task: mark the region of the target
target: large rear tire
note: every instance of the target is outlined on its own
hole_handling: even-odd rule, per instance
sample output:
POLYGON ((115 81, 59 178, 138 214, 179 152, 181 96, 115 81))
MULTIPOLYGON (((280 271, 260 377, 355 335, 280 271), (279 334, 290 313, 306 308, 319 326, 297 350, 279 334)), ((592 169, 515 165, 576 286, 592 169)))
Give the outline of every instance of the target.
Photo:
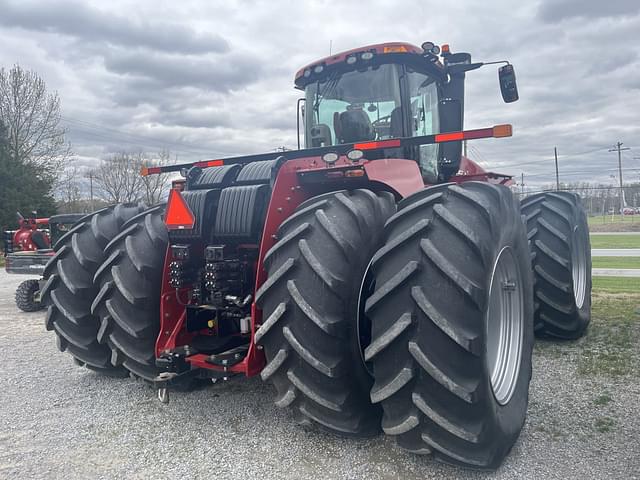
POLYGON ((36 300, 36 296, 39 290, 39 281, 35 279, 31 279, 21 282, 16 291, 15 298, 16 304, 19 309, 25 312, 34 312, 44 308, 41 302, 36 300))
POLYGON ((63 236, 54 245, 55 254, 46 266, 43 275, 45 282, 41 294, 42 300, 47 306, 45 325, 48 330, 55 330, 58 348, 71 354, 79 365, 85 365, 89 368, 106 374, 119 376, 127 372, 113 366, 110 361, 111 356, 109 348, 98 343, 96 337, 99 327, 99 320, 91 313, 91 304, 97 293, 97 289, 93 282, 93 276, 105 257, 103 249, 120 230, 123 224, 142 210, 142 206, 130 204, 118 204, 95 212, 82 218, 63 236))
POLYGON ((369 402, 369 391, 372 381, 363 362, 359 337, 358 318, 360 289, 369 260, 380 245, 384 223, 396 210, 393 195, 387 192, 376 194, 368 190, 331 192, 315 197, 303 203, 279 228, 278 241, 264 259, 269 277, 257 294, 258 305, 262 308, 263 323, 256 334, 256 343, 264 347, 268 363, 261 373, 262 379, 272 381, 277 391, 276 406, 291 408, 300 424, 314 424, 340 435, 367 437, 379 433, 380 407, 369 402))
POLYGON ((160 329, 160 297, 162 273, 168 240, 167 230, 163 220, 164 204, 144 211, 124 224, 122 230, 109 244, 105 250, 106 259, 96 272, 94 282, 100 289, 91 307, 91 311, 100 321, 97 337, 98 342, 110 351, 112 364, 126 368, 132 376, 151 381, 159 374, 155 364, 155 343, 160 329))
POLYGON ((578 196, 568 192, 545 192, 528 197, 521 202, 522 213, 525 217, 530 243, 535 282, 535 330, 537 335, 569 339, 579 338, 585 333, 591 318, 591 251, 587 218, 578 196))
POLYGON ((527 241, 517 202, 507 187, 470 182, 460 185, 440 185, 420 191, 399 203, 399 212, 389 220, 385 228, 386 244, 373 256, 372 265, 376 288, 366 303, 366 312, 372 324, 372 341, 365 351, 365 359, 372 362, 375 382, 371 392, 371 401, 382 404, 384 412, 382 426, 385 433, 396 436, 399 446, 416 453, 433 455, 438 460, 477 469, 493 469, 498 467, 518 437, 526 417, 533 339, 532 281, 527 241))

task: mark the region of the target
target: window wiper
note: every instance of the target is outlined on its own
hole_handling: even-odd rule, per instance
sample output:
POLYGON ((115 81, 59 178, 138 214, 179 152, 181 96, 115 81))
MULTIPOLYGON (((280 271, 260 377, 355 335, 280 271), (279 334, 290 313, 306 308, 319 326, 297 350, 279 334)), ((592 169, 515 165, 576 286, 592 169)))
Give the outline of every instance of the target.
POLYGON ((316 100, 313 106, 313 110, 317 112, 322 98, 327 94, 329 89, 333 90, 339 79, 340 78, 335 71, 327 81, 322 90, 322 92, 319 92, 320 86, 320 81, 317 82, 316 95, 316 100))

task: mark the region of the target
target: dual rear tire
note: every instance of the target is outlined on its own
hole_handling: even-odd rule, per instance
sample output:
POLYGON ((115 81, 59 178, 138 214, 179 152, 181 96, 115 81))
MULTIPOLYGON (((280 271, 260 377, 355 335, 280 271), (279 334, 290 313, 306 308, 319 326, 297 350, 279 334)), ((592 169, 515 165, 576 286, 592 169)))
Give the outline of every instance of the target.
POLYGON ((527 406, 533 339, 532 283, 527 240, 517 202, 507 188, 478 183, 442 185, 423 190, 401 202, 395 215, 392 199, 364 190, 328 194, 308 200, 280 227, 279 239, 264 261, 270 276, 257 295, 264 319, 255 341, 266 350, 267 364, 261 376, 273 382, 277 391, 276 405, 290 408, 301 422, 317 424, 339 434, 369 436, 380 429, 397 437, 400 446, 417 453, 430 453, 440 460, 476 468, 496 468, 515 441, 523 425, 527 406), (366 321, 362 321, 363 303, 366 298, 366 321))

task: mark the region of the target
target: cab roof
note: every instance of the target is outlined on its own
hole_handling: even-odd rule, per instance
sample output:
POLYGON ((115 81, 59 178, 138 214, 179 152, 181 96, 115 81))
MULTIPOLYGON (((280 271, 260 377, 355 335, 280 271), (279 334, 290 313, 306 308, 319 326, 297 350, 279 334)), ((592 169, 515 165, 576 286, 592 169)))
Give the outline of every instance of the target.
POLYGON ((370 52, 376 55, 383 54, 414 54, 423 55, 423 48, 404 42, 387 42, 389 43, 374 44, 353 49, 329 56, 313 62, 300 69, 295 75, 295 81, 296 85, 300 84, 306 70, 313 71, 314 68, 321 65, 324 66, 345 62, 349 56, 361 54, 366 52, 370 52))

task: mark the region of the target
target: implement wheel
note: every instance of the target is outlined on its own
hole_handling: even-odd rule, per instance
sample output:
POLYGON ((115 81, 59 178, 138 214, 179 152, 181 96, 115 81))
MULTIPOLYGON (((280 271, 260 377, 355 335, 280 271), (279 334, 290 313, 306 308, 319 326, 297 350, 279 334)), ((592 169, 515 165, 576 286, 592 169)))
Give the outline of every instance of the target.
POLYGON ((385 192, 376 194, 366 189, 324 194, 304 202, 279 228, 278 241, 264 259, 269 277, 257 294, 257 300, 263 314, 263 323, 256 334, 256 343, 264 347, 268 362, 261 374, 263 380, 270 380, 275 385, 278 396, 275 402, 277 406, 291 408, 300 424, 312 423, 337 434, 368 437, 379 432, 380 408, 368 401, 372 380, 362 359, 359 336, 367 334, 359 329, 358 320, 360 290, 370 258, 380 245, 384 223, 395 212, 395 202, 392 194, 385 192))
POLYGON ((579 338, 585 333, 591 318, 591 252, 588 226, 585 212, 577 195, 567 192, 545 192, 528 197, 521 202, 521 209, 526 221, 530 244, 535 281, 535 330, 538 335, 569 339, 579 338))
POLYGON ((44 308, 41 302, 36 300, 36 296, 39 291, 39 281, 35 279, 30 279, 22 282, 18 287, 15 294, 15 301, 19 309, 25 312, 34 312, 44 308))
POLYGON ((63 236, 54 245, 55 254, 46 266, 43 275, 46 281, 41 294, 43 302, 48 306, 45 322, 47 330, 54 330, 57 336, 57 345, 60 350, 70 352, 76 363, 105 374, 119 376, 127 373, 123 370, 115 367, 110 362, 111 356, 109 348, 98 343, 96 337, 99 327, 99 320, 91 313, 91 304, 97 293, 97 289, 93 282, 93 276, 105 257, 103 250, 112 238, 119 232, 122 225, 141 210, 141 206, 130 204, 120 204, 97 211, 82 218, 63 236))
POLYGON ((415 453, 432 455, 438 460, 477 469, 493 469, 498 467, 518 437, 526 417, 533 339, 532 277, 526 235, 517 203, 508 188, 479 182, 469 182, 461 185, 440 185, 420 191, 399 203, 399 212, 389 220, 385 228, 386 243, 371 260, 376 289, 366 302, 366 313, 372 324, 372 339, 365 351, 365 360, 372 362, 375 383, 371 391, 371 401, 382 404, 384 433, 395 436, 400 446, 415 453))

